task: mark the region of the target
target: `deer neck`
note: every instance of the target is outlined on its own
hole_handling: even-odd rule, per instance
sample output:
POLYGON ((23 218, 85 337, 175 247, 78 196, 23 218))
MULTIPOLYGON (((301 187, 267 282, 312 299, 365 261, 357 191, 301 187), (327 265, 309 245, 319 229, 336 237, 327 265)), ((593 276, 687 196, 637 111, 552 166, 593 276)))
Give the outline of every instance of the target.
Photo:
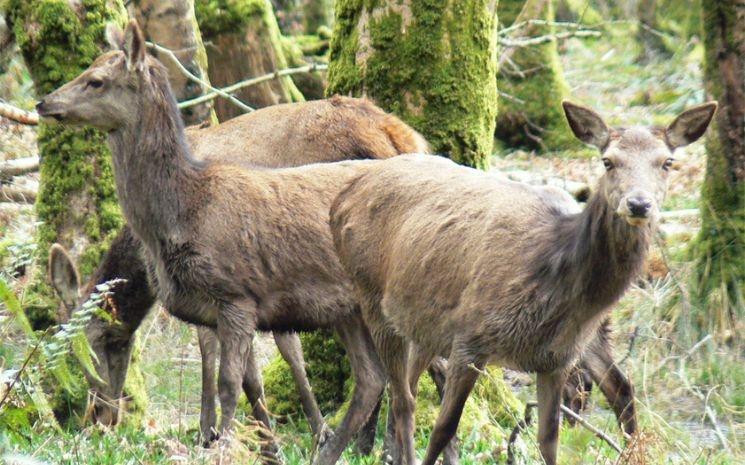
POLYGON ((582 312, 581 321, 591 321, 617 301, 640 271, 648 248, 652 229, 651 225, 636 227, 632 226, 614 211, 601 194, 595 193, 584 210, 576 215, 559 215, 546 227, 547 239, 533 262, 539 285, 538 295, 558 311, 557 317, 566 312, 582 312))
POLYGON ((168 84, 151 86, 140 94, 139 115, 129 124, 109 134, 109 141, 112 151, 116 185, 120 203, 125 217, 138 237, 155 253, 164 244, 185 242, 185 233, 189 230, 187 222, 199 202, 199 189, 203 176, 202 166, 193 159, 185 140, 183 125, 175 99, 168 84))

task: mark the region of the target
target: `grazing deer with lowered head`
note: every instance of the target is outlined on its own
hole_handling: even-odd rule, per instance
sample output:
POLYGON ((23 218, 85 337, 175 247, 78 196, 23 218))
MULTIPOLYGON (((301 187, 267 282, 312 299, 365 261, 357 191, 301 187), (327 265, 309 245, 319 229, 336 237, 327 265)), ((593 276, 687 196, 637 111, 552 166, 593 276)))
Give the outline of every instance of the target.
POLYGON ((598 148, 606 169, 585 209, 575 214, 573 202, 546 197, 545 192, 517 182, 507 181, 433 157, 405 156, 379 162, 349 184, 334 201, 331 211, 331 226, 336 249, 360 296, 363 313, 389 377, 397 432, 405 463, 413 464, 413 400, 408 378, 419 374, 407 372, 406 339, 415 343, 423 354, 448 356, 448 370, 443 403, 422 465, 433 465, 443 448, 455 433, 466 400, 482 368, 489 362, 537 373, 540 451, 547 465, 556 464, 561 397, 567 370, 594 337, 613 304, 621 297, 641 269, 665 192, 673 151, 703 136, 717 105, 710 102, 681 113, 666 129, 637 127, 611 130, 593 110, 565 102, 564 107, 570 126, 579 139, 598 148))
POLYGON ((326 328, 335 330, 348 354, 356 384, 348 410, 333 435, 322 445, 316 461, 322 464, 334 464, 353 435, 361 428, 378 402, 386 379, 349 283, 334 251, 327 218, 331 202, 343 185, 372 161, 326 163, 286 169, 246 168, 232 163, 206 162, 194 159, 185 140, 182 123, 163 65, 145 53, 145 44, 139 27, 131 21, 124 34, 109 29, 118 49, 101 55, 83 74, 44 98, 36 107, 40 116, 67 123, 93 126, 108 132, 118 197, 125 219, 142 245, 161 301, 170 313, 185 321, 215 328, 220 342, 220 364, 218 389, 222 412, 219 431, 228 430, 234 415, 244 371, 244 363, 256 330, 293 331, 326 328))
MULTIPOLYGON (((186 136, 194 154, 199 159, 269 167, 295 166, 355 158, 386 158, 402 153, 427 152, 426 141, 398 118, 383 111, 368 100, 338 96, 323 100, 272 106, 233 119, 216 126, 204 128, 190 127, 186 129, 186 136)), ((126 279, 126 283, 117 285, 111 301, 116 310, 115 324, 94 316, 85 332, 97 356, 96 367, 101 380, 89 376, 93 402, 91 413, 93 420, 108 425, 119 422, 119 400, 122 396, 134 334, 154 303, 156 292, 147 280, 146 266, 140 254, 140 241, 133 237, 129 226, 125 226, 84 289, 79 290, 79 280, 73 263, 60 248, 50 254, 51 280, 69 312, 85 301, 96 285, 118 277, 126 279)), ((296 333, 275 333, 275 340, 282 355, 291 368, 304 412, 315 435, 321 435, 325 425, 305 374, 302 352, 296 333)), ((212 439, 216 420, 214 371, 217 345, 212 331, 200 326, 197 331, 202 358, 202 406, 200 416, 200 429, 205 442, 212 439)), ((254 407, 254 416, 268 424, 268 415, 261 400, 261 380, 249 377, 258 370, 249 370, 243 384, 248 397, 254 407)), ((247 364, 255 363, 249 355, 247 364)))

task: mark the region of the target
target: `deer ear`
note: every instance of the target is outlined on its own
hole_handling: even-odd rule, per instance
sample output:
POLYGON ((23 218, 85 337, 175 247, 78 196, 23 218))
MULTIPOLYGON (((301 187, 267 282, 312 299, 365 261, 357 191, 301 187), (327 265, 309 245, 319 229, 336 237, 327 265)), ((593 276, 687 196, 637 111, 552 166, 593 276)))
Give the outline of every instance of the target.
POLYGON ((68 320, 72 311, 78 306, 80 298, 79 290, 80 288, 80 279, 78 271, 73 261, 65 249, 60 245, 55 243, 50 247, 48 268, 50 281, 63 303, 65 308, 66 314, 60 318, 63 322, 68 320))
POLYGON ((594 111, 583 106, 577 105, 565 100, 562 104, 568 123, 574 134, 582 142, 596 146, 599 150, 604 150, 607 146, 610 140, 610 130, 601 117, 594 111))
POLYGON ((712 119, 717 109, 717 101, 702 104, 687 110, 682 113, 669 125, 665 131, 665 136, 668 146, 673 149, 684 146, 696 141, 704 134, 712 119))
POLYGON ((106 39, 109 46, 111 50, 123 50, 124 44, 124 34, 120 27, 116 23, 110 22, 106 26, 106 39))
POLYGON ((131 70, 142 70, 144 66, 145 56, 145 41, 141 30, 135 20, 131 20, 125 30, 122 49, 124 51, 127 61, 127 67, 131 70))

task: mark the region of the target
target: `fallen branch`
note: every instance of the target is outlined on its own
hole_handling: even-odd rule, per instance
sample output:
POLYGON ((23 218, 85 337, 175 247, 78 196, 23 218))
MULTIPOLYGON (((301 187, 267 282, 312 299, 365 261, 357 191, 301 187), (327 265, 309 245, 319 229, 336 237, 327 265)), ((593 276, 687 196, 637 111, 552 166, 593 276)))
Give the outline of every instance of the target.
POLYGON ((31 204, 35 202, 37 195, 37 190, 32 187, 9 184, 2 184, 0 187, 0 202, 9 202, 31 204))
POLYGON ((500 45, 506 48, 515 48, 539 45, 557 40, 561 40, 573 37, 598 37, 602 35, 599 31, 589 30, 579 30, 577 31, 570 31, 534 37, 518 40, 503 38, 498 41, 500 45))
POLYGON ((269 73, 261 76, 245 80, 220 89, 218 89, 193 99, 181 102, 178 105, 179 108, 185 108, 199 104, 216 98, 224 93, 229 94, 246 87, 252 86, 277 78, 297 74, 310 72, 327 70, 329 65, 323 64, 311 64, 305 66, 280 70, 273 73, 269 73))
POLYGON ((220 96, 224 97, 246 112, 251 112, 255 110, 235 97, 227 93, 220 89, 214 87, 208 82, 198 77, 189 71, 181 62, 172 50, 152 42, 145 42, 149 47, 157 51, 165 54, 171 58, 177 66, 180 71, 190 80, 201 85, 220 96))
POLYGON ((695 209, 688 209, 669 211, 662 211, 660 214, 661 219, 664 220, 682 218, 687 218, 696 217, 700 216, 700 210, 693 208, 695 209))
POLYGON ((585 183, 565 179, 556 176, 546 177, 540 175, 532 172, 520 170, 512 170, 504 173, 509 179, 520 182, 533 185, 546 185, 561 188, 570 194, 574 198, 579 201, 583 201, 590 197, 591 192, 591 188, 585 183))
POLYGON ((581 425, 593 433, 599 438, 603 440, 611 446, 615 450, 620 453, 622 452, 622 448, 611 438, 602 431, 596 427, 564 405, 562 403, 561 408, 562 412, 571 417, 575 420, 581 425))
POLYGON ((38 171, 39 167, 39 157, 25 157, 27 158, 22 158, 7 160, 0 162, 0 177, 9 178, 26 174, 33 172, 38 171))
POLYGON ((37 113, 24 110, 4 102, 0 102, 0 116, 21 124, 30 125, 37 125, 39 121, 39 117, 37 113))

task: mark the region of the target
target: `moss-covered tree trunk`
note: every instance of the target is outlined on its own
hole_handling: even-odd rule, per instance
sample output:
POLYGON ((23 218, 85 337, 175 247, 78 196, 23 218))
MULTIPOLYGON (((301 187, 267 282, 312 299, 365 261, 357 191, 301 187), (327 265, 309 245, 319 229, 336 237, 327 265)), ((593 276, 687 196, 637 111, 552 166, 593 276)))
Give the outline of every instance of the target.
MULTIPOLYGON (((40 270, 27 294, 27 311, 35 329, 42 329, 55 323, 55 313, 58 304, 51 288, 46 282, 45 266, 48 248, 55 241, 65 246, 79 265, 82 276, 87 277, 98 264, 104 252, 123 224, 116 196, 110 157, 105 134, 89 128, 75 129, 41 123, 37 132, 40 155, 40 186, 36 204, 38 219, 37 240, 40 270)), ((64 0, 10 0, 7 4, 7 17, 34 83, 37 95, 43 96, 72 79, 89 66, 104 48, 106 22, 125 23, 126 13, 120 0, 83 0, 76 2, 64 0)), ((87 391, 82 377, 76 392, 65 392, 55 397, 55 409, 62 417, 70 418, 77 414, 82 417, 81 407, 85 404, 87 391)), ((142 410, 143 403, 136 403, 133 408, 142 410)), ((138 370, 136 363, 129 371, 138 370)))
MULTIPOLYGON (((280 31, 269 0, 196 0, 198 22, 204 38, 208 43, 206 49, 210 65, 209 69, 210 79, 213 85, 220 87, 287 68, 287 63, 282 48, 280 31)), ((259 107, 302 100, 302 94, 298 91, 290 77, 282 77, 258 85, 245 88, 235 93, 236 97, 250 106, 259 107)), ((244 112, 228 100, 218 99, 215 106, 219 121, 224 121, 244 112)))
POLYGON ((486 167, 492 149, 494 125, 497 110, 496 69, 496 13, 494 0, 463 0, 456 2, 425 0, 395 0, 383 1, 339 0, 336 4, 336 21, 331 46, 328 94, 367 95, 386 110, 394 112, 426 136, 436 152, 447 154, 457 162, 477 167, 486 167))
MULTIPOLYGON (((128 4, 131 17, 136 18, 147 40, 162 46, 172 51, 183 65, 193 74, 204 81, 209 82, 207 67, 208 62, 201 36, 195 17, 193 0, 136 0, 128 4)), ((188 100, 202 95, 206 90, 204 85, 197 83, 185 76, 171 56, 160 52, 154 52, 155 56, 168 67, 170 84, 178 101, 188 100)), ((181 114, 186 125, 198 124, 210 119, 212 106, 211 102, 204 103, 183 109, 181 114)))
MULTIPOLYGON (((504 97, 500 97, 500 106, 495 133, 498 140, 508 147, 519 147, 545 151, 570 149, 579 146, 568 127, 561 105, 568 92, 568 87, 564 80, 562 67, 559 60, 557 44, 554 39, 541 44, 506 48, 500 52, 499 88, 504 97)), ((517 25, 534 19, 554 22, 552 0, 499 0, 499 21, 506 26, 517 25)), ((519 43, 527 38, 554 34, 554 29, 551 25, 533 24, 516 29, 509 39, 519 43)))
POLYGON ((704 330, 726 330, 741 334, 745 313, 745 16, 745 2, 741 0, 703 0, 702 7, 705 53, 705 87, 708 95, 720 103, 713 127, 709 131, 706 139, 707 167, 701 200, 702 228, 693 249, 697 260, 694 290, 701 306, 698 327, 704 330))

